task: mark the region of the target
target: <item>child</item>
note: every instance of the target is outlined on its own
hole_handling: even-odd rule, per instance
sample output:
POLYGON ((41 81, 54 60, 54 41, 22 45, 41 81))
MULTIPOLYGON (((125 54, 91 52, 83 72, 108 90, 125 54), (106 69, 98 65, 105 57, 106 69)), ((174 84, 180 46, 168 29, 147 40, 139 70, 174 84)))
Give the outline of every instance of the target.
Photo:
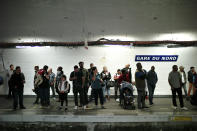
POLYGON ((62 75, 61 80, 58 86, 59 93, 60 97, 61 106, 58 108, 61 110, 63 106, 64 100, 66 102, 65 111, 67 110, 68 103, 67 96, 70 90, 70 85, 66 79, 66 76, 64 75, 62 75))

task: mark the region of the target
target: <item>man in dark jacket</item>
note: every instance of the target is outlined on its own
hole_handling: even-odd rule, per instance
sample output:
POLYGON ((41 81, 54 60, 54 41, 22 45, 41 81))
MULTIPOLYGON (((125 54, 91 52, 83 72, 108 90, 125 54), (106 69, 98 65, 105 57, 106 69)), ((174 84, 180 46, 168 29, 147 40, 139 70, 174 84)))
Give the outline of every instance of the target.
POLYGON ((188 73, 188 80, 189 84, 188 97, 190 97, 191 90, 193 89, 193 95, 195 92, 195 88, 193 86, 193 75, 195 71, 195 68, 194 67, 190 67, 190 71, 188 73))
POLYGON ((172 70, 169 74, 168 79, 169 85, 171 86, 172 94, 172 100, 173 104, 172 108, 176 110, 177 108, 176 97, 176 93, 177 93, 179 98, 180 106, 182 110, 188 110, 185 106, 184 108, 184 104, 182 94, 182 90, 181 88, 182 82, 180 73, 178 71, 178 67, 177 65, 173 65, 172 70))
POLYGON ((11 84, 13 88, 12 90, 13 92, 13 100, 14 98, 13 103, 13 109, 16 110, 18 105, 18 98, 19 100, 20 109, 25 109, 24 105, 23 104, 23 92, 24 88, 25 78, 23 73, 21 73, 21 68, 18 66, 17 65, 15 73, 12 75, 10 81, 11 79, 11 84))
POLYGON ((137 69, 135 73, 135 81, 138 94, 138 99, 137 97, 138 105, 138 109, 147 108, 148 108, 145 104, 145 89, 146 85, 145 81, 146 77, 146 71, 142 69, 142 67, 141 63, 137 63, 137 65, 136 63, 137 69))
POLYGON ((152 105, 153 105, 153 98, 154 92, 156 85, 156 84, 158 80, 157 73, 155 72, 155 68, 156 67, 152 66, 150 71, 148 72, 147 77, 147 81, 149 93, 149 104, 152 105))
POLYGON ((83 90, 83 97, 84 101, 83 99, 84 102, 84 106, 83 104, 84 108, 83 106, 84 109, 88 108, 88 97, 89 83, 89 74, 88 70, 84 68, 84 62, 79 62, 79 68, 80 66, 79 73, 80 71, 83 75, 82 76, 82 84, 83 88, 82 86, 83 90))
POLYGON ((74 66, 74 70, 75 71, 71 72, 69 80, 72 81, 73 85, 73 90, 75 105, 74 109, 77 110, 78 108, 78 93, 80 97, 80 106, 83 106, 84 104, 83 89, 82 85, 83 81, 82 83, 83 79, 82 81, 83 73, 78 71, 80 70, 79 69, 77 65, 74 66))

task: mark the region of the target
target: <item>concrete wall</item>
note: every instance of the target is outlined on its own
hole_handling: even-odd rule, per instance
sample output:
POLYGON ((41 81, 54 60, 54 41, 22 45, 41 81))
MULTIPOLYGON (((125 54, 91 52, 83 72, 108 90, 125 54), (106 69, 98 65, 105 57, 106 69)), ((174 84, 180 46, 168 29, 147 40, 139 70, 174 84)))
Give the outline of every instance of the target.
MULTIPOLYGON (((97 66, 99 71, 102 71, 102 66, 107 66, 113 76, 118 68, 123 68, 126 64, 130 63, 132 69, 133 77, 134 79, 134 73, 136 69, 135 55, 179 55, 178 62, 142 62, 144 69, 149 70, 152 65, 155 65, 159 80, 156 88, 155 95, 170 95, 171 93, 170 88, 168 84, 167 77, 168 79, 168 73, 171 71, 172 65, 176 64, 180 66, 181 65, 185 66, 185 70, 188 71, 191 66, 197 66, 197 60, 192 58, 197 55, 197 47, 178 48, 156 47, 141 47, 119 46, 112 46, 106 45, 104 46, 91 46, 88 50, 83 47, 78 47, 74 48, 70 47, 43 47, 23 48, 17 49, 13 48, 5 49, 1 49, 1 56, 3 56, 5 66, 8 68, 10 64, 14 64, 15 66, 20 65, 26 77, 25 94, 30 95, 35 94, 31 90, 33 87, 33 81, 34 71, 33 69, 35 65, 39 65, 41 67, 46 64, 53 69, 55 74, 58 66, 63 66, 63 70, 68 77, 73 69, 73 66, 80 61, 85 61, 85 68, 89 68, 89 64, 92 62, 97 66)), ((5 85, 4 87, 0 87, 0 94, 4 94, 8 91, 5 85)), ((4 77, 6 72, 1 72, 4 73, 4 77)), ((114 92, 112 88, 112 94, 114 92)), ((72 90, 70 94, 72 94, 72 90)))
POLYGON ((24 42, 57 41, 72 41, 97 40, 100 38, 106 38, 116 40, 132 40, 137 41, 168 40, 197 40, 197 27, 196 18, 197 0, 16 0, 0 0, 0 42, 24 42))

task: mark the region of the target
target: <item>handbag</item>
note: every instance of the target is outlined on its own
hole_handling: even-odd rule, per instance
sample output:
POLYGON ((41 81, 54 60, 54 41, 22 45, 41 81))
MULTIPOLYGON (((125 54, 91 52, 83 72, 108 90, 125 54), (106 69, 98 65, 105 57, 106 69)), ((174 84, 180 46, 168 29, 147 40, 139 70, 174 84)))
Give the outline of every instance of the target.
POLYGON ((109 87, 114 87, 115 85, 115 81, 110 80, 108 81, 107 81, 106 85, 109 89, 109 87))

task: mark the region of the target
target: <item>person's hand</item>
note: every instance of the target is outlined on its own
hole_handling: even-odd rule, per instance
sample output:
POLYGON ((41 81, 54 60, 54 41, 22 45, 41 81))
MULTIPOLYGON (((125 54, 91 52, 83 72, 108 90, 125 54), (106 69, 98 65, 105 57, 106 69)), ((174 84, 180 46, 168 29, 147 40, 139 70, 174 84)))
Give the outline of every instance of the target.
POLYGON ((77 79, 76 75, 74 78, 73 76, 73 80, 76 80, 77 79))
POLYGON ((64 91, 60 91, 60 93, 64 93, 64 91))

